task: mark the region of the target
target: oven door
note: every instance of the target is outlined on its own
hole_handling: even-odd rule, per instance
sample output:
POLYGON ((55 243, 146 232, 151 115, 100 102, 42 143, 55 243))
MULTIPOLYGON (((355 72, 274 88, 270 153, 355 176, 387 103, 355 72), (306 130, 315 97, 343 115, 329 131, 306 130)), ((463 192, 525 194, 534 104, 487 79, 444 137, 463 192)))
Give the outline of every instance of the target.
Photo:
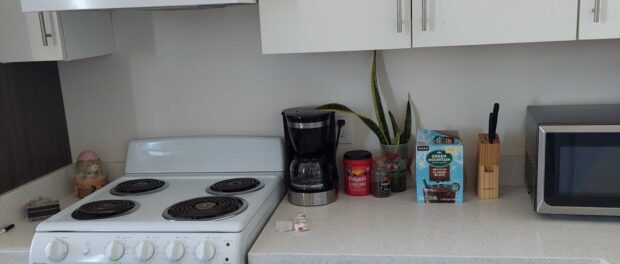
POLYGON ((604 215, 620 215, 620 125, 585 125, 583 126, 539 126, 538 173, 536 211, 540 213, 557 214, 604 215))

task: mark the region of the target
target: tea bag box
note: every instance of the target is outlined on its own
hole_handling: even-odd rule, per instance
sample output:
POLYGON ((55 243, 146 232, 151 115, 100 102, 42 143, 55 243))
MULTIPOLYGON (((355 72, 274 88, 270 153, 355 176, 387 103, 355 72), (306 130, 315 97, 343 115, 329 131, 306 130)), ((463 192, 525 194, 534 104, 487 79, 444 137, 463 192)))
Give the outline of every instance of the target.
POLYGON ((457 131, 440 131, 434 130, 420 129, 417 131, 416 154, 416 173, 417 203, 463 203, 463 147, 457 131))

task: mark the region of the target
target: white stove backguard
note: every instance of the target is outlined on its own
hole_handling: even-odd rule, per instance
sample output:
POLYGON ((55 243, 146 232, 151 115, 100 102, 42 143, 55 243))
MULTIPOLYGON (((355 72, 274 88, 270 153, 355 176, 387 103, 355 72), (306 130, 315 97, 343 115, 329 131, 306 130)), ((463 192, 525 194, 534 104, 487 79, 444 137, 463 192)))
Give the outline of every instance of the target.
POLYGON ((128 152, 125 173, 163 173, 178 172, 182 173, 205 172, 253 172, 284 171, 284 146, 281 138, 273 137, 212 136, 208 137, 191 137, 136 140, 130 142, 128 152))

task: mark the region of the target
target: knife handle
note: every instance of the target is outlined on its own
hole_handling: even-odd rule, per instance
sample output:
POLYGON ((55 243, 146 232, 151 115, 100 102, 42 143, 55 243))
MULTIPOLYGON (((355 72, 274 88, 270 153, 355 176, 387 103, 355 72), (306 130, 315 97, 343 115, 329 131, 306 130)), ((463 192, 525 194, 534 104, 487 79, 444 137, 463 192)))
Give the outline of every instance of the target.
POLYGON ((492 144, 494 139, 495 134, 493 130, 493 125, 494 117, 493 113, 490 113, 489 116, 488 133, 487 132, 488 142, 490 144, 492 144))

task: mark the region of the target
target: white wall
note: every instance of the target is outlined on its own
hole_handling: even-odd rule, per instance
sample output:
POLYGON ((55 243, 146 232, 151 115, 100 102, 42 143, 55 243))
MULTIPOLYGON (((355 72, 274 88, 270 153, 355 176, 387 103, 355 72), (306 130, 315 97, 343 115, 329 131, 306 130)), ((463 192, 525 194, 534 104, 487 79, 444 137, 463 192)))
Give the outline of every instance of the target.
MULTIPOLYGON (((73 157, 85 149, 96 150, 105 161, 124 161, 127 142, 134 138, 168 136, 226 134, 245 135, 282 135, 280 111, 287 107, 339 102, 368 115, 372 114, 369 86, 370 52, 351 52, 312 54, 261 55, 259 25, 257 6, 236 6, 220 9, 185 11, 115 11, 113 15, 117 48, 116 55, 71 62, 59 62, 73 157)), ((406 94, 411 93, 424 127, 438 129, 459 129, 465 142, 466 154, 470 157, 469 170, 473 169, 471 158, 475 156, 474 135, 485 130, 493 101, 501 104, 499 132, 503 141, 503 173, 515 176, 507 182, 518 183, 521 176, 521 161, 524 150, 524 122, 525 106, 533 104, 620 103, 620 40, 570 42, 413 49, 385 51, 380 65, 385 95, 397 116, 403 118, 406 94)), ((354 144, 342 146, 341 151, 354 148, 379 149, 376 140, 362 124, 356 120, 353 133, 354 144)))

